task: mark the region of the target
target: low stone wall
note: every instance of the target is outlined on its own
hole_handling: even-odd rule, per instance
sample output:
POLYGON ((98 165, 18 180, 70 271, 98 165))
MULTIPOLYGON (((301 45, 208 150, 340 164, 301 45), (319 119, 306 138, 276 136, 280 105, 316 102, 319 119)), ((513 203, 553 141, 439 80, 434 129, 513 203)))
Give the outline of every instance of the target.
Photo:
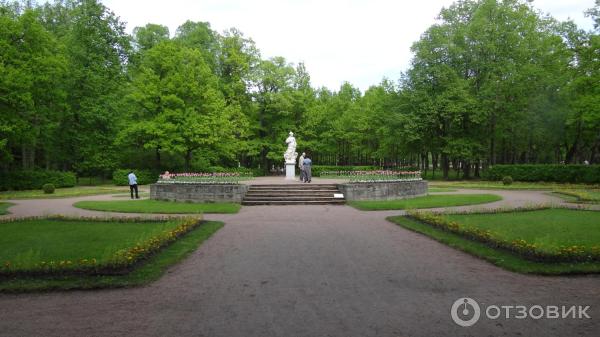
POLYGON ((343 193, 346 200, 389 200, 410 198, 425 195, 427 194, 428 184, 426 180, 420 180, 416 181, 381 182, 359 183, 352 183, 338 184, 337 187, 343 193))
POLYGON ((183 183, 157 183, 150 185, 150 198, 157 200, 182 201, 187 202, 230 202, 241 203, 245 195, 248 190, 249 186, 244 184, 205 184, 183 183))

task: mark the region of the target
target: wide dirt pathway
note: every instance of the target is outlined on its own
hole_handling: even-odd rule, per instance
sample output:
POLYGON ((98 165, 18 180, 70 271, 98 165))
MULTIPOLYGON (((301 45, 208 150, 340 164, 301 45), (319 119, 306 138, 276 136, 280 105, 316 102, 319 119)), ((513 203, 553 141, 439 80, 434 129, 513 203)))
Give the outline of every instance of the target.
POLYGON ((600 276, 562 277, 527 276, 505 271, 488 263, 387 222, 384 216, 395 212, 361 212, 347 206, 246 206, 236 215, 206 215, 210 219, 224 220, 227 224, 186 260, 170 269, 160 280, 146 287, 127 289, 30 294, 0 295, 0 336, 286 336, 596 336, 600 330, 600 276), (484 305, 590 305, 588 313, 593 319, 508 320, 501 318, 496 320, 482 319, 473 327, 463 328, 451 322, 450 307, 460 297, 470 297, 484 305))

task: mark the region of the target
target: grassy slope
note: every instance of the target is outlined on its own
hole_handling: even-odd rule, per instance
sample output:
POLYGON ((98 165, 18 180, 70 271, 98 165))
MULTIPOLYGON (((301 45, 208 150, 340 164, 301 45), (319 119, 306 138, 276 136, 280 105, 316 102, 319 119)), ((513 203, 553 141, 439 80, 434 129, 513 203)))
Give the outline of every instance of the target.
POLYGON ((600 212, 563 209, 547 209, 532 211, 491 214, 466 214, 443 216, 457 222, 467 228, 477 228, 490 231, 495 238, 509 242, 519 239, 535 244, 543 251, 550 252, 556 252, 560 246, 583 246, 587 247, 600 246, 600 212))
POLYGON ((466 252, 470 254, 481 258, 498 266, 515 272, 526 273, 551 275, 568 274, 593 273, 600 273, 600 263, 580 263, 576 264, 566 263, 546 263, 534 262, 523 259, 516 255, 506 251, 491 248, 481 243, 469 240, 455 234, 440 230, 428 225, 405 217, 400 216, 398 217, 390 217, 389 220, 405 228, 425 235, 449 246, 466 252))
POLYGON ((112 185, 104 185, 102 186, 81 186, 66 188, 57 188, 53 194, 46 194, 41 190, 10 191, 4 191, 0 192, 0 199, 37 199, 58 198, 73 197, 91 195, 108 194, 128 192, 130 188, 126 187, 120 187, 112 185))
POLYGON ((51 261, 87 259, 96 258, 100 264, 118 250, 132 246, 143 238, 147 238, 161 232, 174 228, 178 225, 178 221, 133 223, 127 222, 70 221, 50 220, 25 220, 0 224, 0 264, 10 260, 13 264, 21 262, 28 265, 43 261, 51 261))
POLYGON ((194 213, 237 213, 241 207, 241 204, 231 203, 188 203, 152 200, 129 200, 107 201, 81 201, 74 204, 75 207, 92 210, 116 212, 137 213, 152 213, 171 214, 194 213))
POLYGON ((384 201, 349 201, 350 205, 361 210, 389 210, 410 209, 427 208, 444 207, 468 205, 487 203, 501 200, 502 198, 499 196, 491 194, 455 194, 451 195, 431 195, 409 199, 405 199, 384 201))
POLYGON ((196 250, 200 244, 223 226, 223 222, 205 222, 201 225, 152 257, 144 264, 130 273, 125 275, 111 276, 92 276, 53 278, 40 278, 36 279, 30 278, 5 279, 0 281, 0 292, 16 292, 82 289, 112 288, 137 286, 147 284, 160 278, 170 266, 180 261, 196 250))

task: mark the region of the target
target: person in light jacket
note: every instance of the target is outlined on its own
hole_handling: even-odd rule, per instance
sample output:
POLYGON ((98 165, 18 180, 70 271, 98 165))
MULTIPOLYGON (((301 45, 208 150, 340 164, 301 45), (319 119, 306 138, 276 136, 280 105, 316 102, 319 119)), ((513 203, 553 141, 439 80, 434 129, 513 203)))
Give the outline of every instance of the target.
POLYGON ((129 171, 131 172, 128 174, 129 187, 130 186, 131 199, 134 199, 134 190, 135 192, 135 198, 138 199, 139 199, 138 191, 137 178, 133 171, 129 171))
POLYGON ((303 164, 305 176, 305 182, 310 184, 312 176, 311 171, 312 162, 308 155, 307 154, 304 160, 303 159, 303 164))
POLYGON ((305 180, 305 174, 303 161, 304 161, 306 153, 305 155, 304 151, 301 156, 299 158, 298 164, 300 172, 300 178, 299 176, 300 182, 304 182, 305 180))

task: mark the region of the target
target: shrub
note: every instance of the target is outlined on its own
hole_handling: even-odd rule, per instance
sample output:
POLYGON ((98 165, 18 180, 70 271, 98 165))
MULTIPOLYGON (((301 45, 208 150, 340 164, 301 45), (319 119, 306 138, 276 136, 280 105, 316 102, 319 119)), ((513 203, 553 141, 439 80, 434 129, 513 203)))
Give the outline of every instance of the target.
POLYGON ((45 194, 53 194, 55 190, 55 186, 53 184, 49 183, 48 184, 44 184, 42 188, 45 194))
POLYGON ((311 174, 316 177, 321 175, 322 172, 331 171, 369 171, 382 169, 377 166, 339 166, 317 165, 313 165, 311 169, 311 174))
POLYGON ((137 178, 138 185, 143 185, 155 183, 159 179, 160 172, 156 171, 148 170, 140 170, 122 169, 118 169, 113 172, 113 184, 120 186, 124 186, 129 185, 128 179, 128 175, 132 170, 137 178))
POLYGON ((64 171, 42 170, 21 170, 17 171, 12 171, 5 173, 0 173, 0 190, 27 190, 42 189, 45 184, 52 184, 56 187, 73 187, 76 183, 76 175, 72 172, 64 171))
POLYGON ((513 182, 513 180, 511 176, 504 176, 502 179, 503 185, 511 185, 513 182))
POLYGON ((572 183, 586 183, 591 184, 596 183, 600 183, 600 165, 560 165, 538 164, 523 164, 521 165, 496 165, 482 172, 482 176, 483 180, 499 181, 505 176, 510 176, 516 181, 520 181, 537 182, 541 181, 546 182, 572 183))

